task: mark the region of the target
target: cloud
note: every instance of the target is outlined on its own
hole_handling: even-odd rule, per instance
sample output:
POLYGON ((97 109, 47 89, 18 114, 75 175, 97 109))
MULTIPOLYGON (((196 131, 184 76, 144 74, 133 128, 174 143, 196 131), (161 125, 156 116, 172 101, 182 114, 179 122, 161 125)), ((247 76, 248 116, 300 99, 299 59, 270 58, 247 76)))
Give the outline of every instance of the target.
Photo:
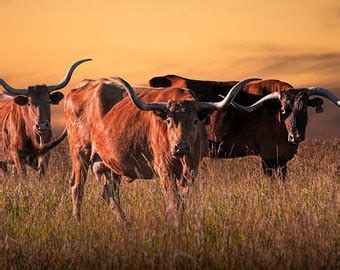
POLYGON ((255 64, 257 72, 264 73, 268 73, 279 72, 287 74, 293 74, 298 71, 307 72, 334 72, 340 69, 340 52, 331 52, 327 53, 316 54, 312 53, 292 54, 278 54, 259 56, 252 57, 242 60, 243 62, 255 64))
POLYGON ((288 47, 273 45, 269 43, 259 43, 250 45, 240 46, 239 50, 249 52, 244 55, 238 51, 237 54, 242 56, 232 61, 225 61, 222 57, 209 65, 212 69, 211 73, 223 80, 230 80, 239 79, 250 76, 259 76, 263 78, 273 78, 286 81, 298 87, 313 84, 317 84, 334 89, 340 94, 340 81, 339 75, 340 69, 340 51, 328 51, 320 52, 320 49, 301 50, 300 48, 294 49, 288 47))

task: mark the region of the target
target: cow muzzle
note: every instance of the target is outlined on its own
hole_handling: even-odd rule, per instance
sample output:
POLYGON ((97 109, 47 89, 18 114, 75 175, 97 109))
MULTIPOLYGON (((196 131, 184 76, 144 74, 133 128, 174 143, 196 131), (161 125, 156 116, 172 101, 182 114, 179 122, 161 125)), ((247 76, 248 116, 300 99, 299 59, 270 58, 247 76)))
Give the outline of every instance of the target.
POLYGON ((49 121, 43 121, 36 124, 36 129, 38 133, 46 133, 48 130, 49 132, 49 130, 51 126, 49 121))
POLYGON ((184 141, 180 143, 175 145, 174 147, 173 154, 175 156, 181 156, 185 155, 190 154, 191 150, 191 147, 189 143, 185 141, 184 141))
POLYGON ((288 140, 290 143, 297 144, 301 142, 305 139, 305 136, 303 134, 295 133, 289 133, 288 136, 288 140))

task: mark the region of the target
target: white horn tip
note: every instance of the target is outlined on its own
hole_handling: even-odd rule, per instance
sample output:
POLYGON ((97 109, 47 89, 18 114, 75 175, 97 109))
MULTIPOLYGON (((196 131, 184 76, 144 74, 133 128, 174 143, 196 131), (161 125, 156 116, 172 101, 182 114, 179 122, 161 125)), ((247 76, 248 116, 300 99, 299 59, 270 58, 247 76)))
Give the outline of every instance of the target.
POLYGON ((337 101, 337 106, 340 107, 340 100, 337 101))

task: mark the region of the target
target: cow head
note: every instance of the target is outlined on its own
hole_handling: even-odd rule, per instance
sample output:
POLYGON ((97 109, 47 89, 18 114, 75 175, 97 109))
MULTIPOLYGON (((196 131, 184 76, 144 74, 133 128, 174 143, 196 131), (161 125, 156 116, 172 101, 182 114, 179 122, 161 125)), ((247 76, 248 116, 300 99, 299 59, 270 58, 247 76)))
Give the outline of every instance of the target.
POLYGON ((244 111, 249 112, 256 110, 263 105, 265 101, 275 99, 279 101, 280 105, 280 115, 282 120, 283 118, 288 134, 288 141, 294 144, 297 144, 303 141, 305 137, 305 132, 308 120, 307 110, 308 106, 316 108, 316 112, 322 112, 323 101, 320 97, 310 98, 312 96, 321 96, 327 98, 340 108, 340 101, 334 94, 327 90, 319 87, 309 87, 311 88, 297 89, 291 89, 272 93, 264 97, 250 107, 245 107, 234 102, 232 104, 236 107, 244 111))
POLYGON ((49 131, 51 127, 50 120, 51 122, 50 109, 50 104, 58 104, 62 99, 64 95, 60 92, 56 92, 50 93, 48 86, 44 85, 37 85, 35 86, 30 86, 26 92, 26 95, 18 95, 14 97, 15 103, 21 106, 27 106, 28 113, 30 118, 35 124, 35 129, 36 133, 41 135, 49 131))
POLYGON ((136 107, 144 111, 152 111, 166 123, 167 129, 167 133, 166 135, 170 144, 170 149, 174 157, 180 157, 184 155, 190 155, 193 145, 192 145, 199 133, 199 131, 205 123, 207 116, 215 111, 223 111, 231 102, 243 86, 249 82, 257 79, 251 79, 245 80, 237 84, 231 89, 226 97, 221 102, 199 102, 195 100, 178 100, 166 102, 150 103, 143 103, 138 97, 135 91, 127 82, 120 78, 114 78, 122 84, 126 90, 130 98, 136 107))
POLYGON ((170 148, 173 156, 178 157, 185 155, 189 155, 192 150, 192 144, 196 139, 198 135, 199 129, 205 124, 205 120, 208 114, 208 110, 206 113, 200 112, 195 100, 189 100, 185 101, 169 101, 164 109, 153 112, 164 121, 166 125, 167 129, 167 133, 166 133, 168 140, 170 143, 170 148))
POLYGON ((32 119, 36 134, 40 136, 40 137, 47 133, 51 133, 51 127, 50 104, 58 104, 63 99, 64 95, 60 92, 56 91, 65 87, 69 82, 74 71, 77 66, 84 62, 91 60, 92 59, 85 59, 77 62, 72 65, 66 74, 64 78, 59 84, 50 86, 43 85, 29 86, 28 89, 16 89, 7 84, 4 80, 0 79, 0 84, 5 88, 5 93, 13 97, 15 103, 21 106, 26 106, 29 114, 30 119, 32 119))

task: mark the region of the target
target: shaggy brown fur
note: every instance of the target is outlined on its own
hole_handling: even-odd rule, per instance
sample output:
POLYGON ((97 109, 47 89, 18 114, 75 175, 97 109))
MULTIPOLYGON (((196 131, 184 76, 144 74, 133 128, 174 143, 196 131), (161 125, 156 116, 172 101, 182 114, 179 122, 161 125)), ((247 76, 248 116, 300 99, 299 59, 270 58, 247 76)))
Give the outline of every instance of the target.
POLYGON ((80 218, 80 207, 89 164, 93 164, 94 171, 98 174, 105 173, 104 198, 109 201, 119 220, 125 220, 124 214, 120 206, 119 187, 122 177, 127 177, 131 180, 139 178, 147 179, 160 178, 169 202, 169 211, 175 224, 179 223, 183 207, 183 197, 187 189, 187 180, 192 179, 196 176, 199 164, 207 149, 208 145, 207 136, 205 128, 205 117, 210 112, 202 112, 198 110, 195 97, 189 90, 178 88, 165 88, 161 90, 157 89, 138 87, 134 88, 139 98, 145 102, 168 102, 166 111, 141 111, 133 104, 123 88, 105 79, 93 81, 84 81, 67 95, 65 106, 65 113, 72 165, 72 177, 70 183, 73 202, 73 215, 80 218), (177 156, 174 150, 184 144, 190 149, 189 153, 177 156), (183 193, 177 190, 182 189, 183 193))

